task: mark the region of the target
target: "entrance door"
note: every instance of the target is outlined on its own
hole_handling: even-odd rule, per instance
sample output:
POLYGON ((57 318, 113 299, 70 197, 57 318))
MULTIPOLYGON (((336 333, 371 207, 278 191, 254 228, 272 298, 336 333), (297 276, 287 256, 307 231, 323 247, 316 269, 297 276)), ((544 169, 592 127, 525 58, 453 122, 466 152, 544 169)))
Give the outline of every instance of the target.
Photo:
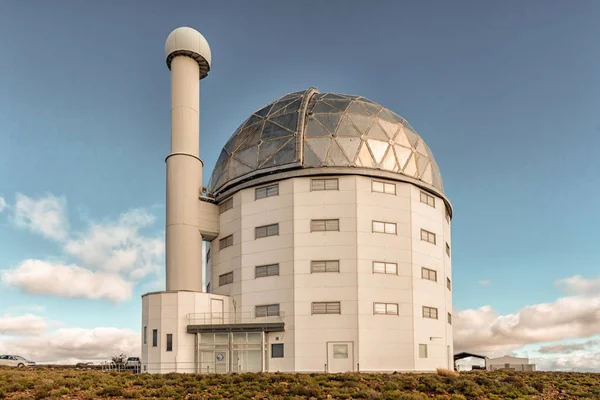
POLYGON ((223 300, 217 299, 211 299, 211 324, 223 324, 224 322, 224 316, 223 309, 224 307, 223 300))
POLYGON ((348 372, 353 371, 353 342, 328 342, 327 345, 328 372, 348 372))

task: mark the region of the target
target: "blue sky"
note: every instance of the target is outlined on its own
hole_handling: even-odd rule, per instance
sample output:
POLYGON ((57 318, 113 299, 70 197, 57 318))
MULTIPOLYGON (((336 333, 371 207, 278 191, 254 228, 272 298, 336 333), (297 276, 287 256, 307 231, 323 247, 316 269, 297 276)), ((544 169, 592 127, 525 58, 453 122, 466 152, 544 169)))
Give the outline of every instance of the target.
MULTIPOLYGON (((561 2, 474 2, 314 1, 286 2, 265 0, 259 2, 227 1, 0 2, 0 195, 7 203, 0 215, 0 273, 5 272, 0 300, 8 340, 18 340, 14 319, 26 314, 37 318, 42 339, 57 329, 111 327, 134 336, 139 330, 141 293, 160 285, 162 261, 152 245, 163 236, 165 158, 169 149, 169 73, 164 60, 164 40, 176 26, 191 26, 202 32, 212 47, 213 63, 209 77, 201 82, 201 154, 206 184, 219 151, 233 131, 255 110, 283 94, 315 86, 321 90, 362 95, 406 117, 432 149, 442 173, 446 193, 454 205, 453 236, 454 307, 482 318, 481 306, 490 306, 498 316, 521 315, 525 307, 575 298, 592 305, 600 289, 597 233, 600 159, 594 155, 600 144, 600 46, 599 3, 595 1, 561 2), (118 273, 132 300, 119 300, 99 289, 96 300, 74 289, 68 298, 58 290, 41 289, 15 273, 28 260, 28 272, 36 271, 35 259, 53 267, 75 265, 93 273, 118 273), (123 270, 108 272, 107 262, 115 255, 102 233, 112 236, 126 229, 119 256, 136 253, 139 259, 123 261, 123 270), (57 219, 42 232, 34 217, 49 212, 57 219), (131 273, 142 264, 146 272, 131 273), (106 246, 98 251, 96 239, 106 246)), ((600 315, 596 326, 580 332, 576 321, 571 335, 585 341, 600 331, 600 315)), ((535 348, 535 338, 518 342, 535 348)))

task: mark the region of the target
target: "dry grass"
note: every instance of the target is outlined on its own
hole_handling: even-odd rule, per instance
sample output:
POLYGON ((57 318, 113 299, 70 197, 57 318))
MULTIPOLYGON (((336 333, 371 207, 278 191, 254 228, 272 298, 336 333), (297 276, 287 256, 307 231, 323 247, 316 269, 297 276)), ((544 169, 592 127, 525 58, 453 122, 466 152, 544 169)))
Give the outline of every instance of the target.
POLYGON ((437 374, 443 376, 455 376, 455 377, 460 375, 458 371, 441 368, 437 368, 436 371, 437 374))
POLYGON ((439 399, 451 400, 474 399, 537 399, 544 400, 563 399, 567 400, 600 399, 600 374, 572 373, 526 373, 497 371, 493 372, 477 371, 459 374, 452 371, 438 370, 436 374, 282 374, 278 373, 214 375, 173 374, 159 375, 120 373, 105 373, 93 370, 55 369, 46 368, 22 369, 0 367, 0 398, 13 399, 85 399, 108 398, 213 399, 392 399, 412 400, 439 399))

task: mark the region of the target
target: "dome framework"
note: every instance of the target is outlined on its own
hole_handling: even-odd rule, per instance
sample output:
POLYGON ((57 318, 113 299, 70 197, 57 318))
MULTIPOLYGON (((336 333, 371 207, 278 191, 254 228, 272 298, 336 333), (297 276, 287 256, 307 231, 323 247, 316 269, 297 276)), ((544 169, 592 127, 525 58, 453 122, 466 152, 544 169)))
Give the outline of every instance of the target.
POLYGON ((407 121, 386 108, 363 97, 332 93, 320 93, 317 89, 311 88, 304 91, 289 93, 256 111, 234 132, 225 145, 216 163, 209 186, 209 192, 216 196, 242 181, 262 175, 289 169, 300 168, 345 167, 359 169, 372 169, 395 173, 401 181, 404 176, 443 196, 443 187, 440 172, 430 149, 407 121))

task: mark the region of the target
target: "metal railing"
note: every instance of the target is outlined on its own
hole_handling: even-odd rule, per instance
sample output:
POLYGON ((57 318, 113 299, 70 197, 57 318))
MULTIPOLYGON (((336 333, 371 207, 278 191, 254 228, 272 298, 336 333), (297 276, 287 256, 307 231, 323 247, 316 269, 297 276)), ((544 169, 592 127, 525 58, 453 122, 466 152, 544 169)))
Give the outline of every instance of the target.
POLYGON ((111 362, 103 362, 99 365, 102 372, 124 372, 128 371, 136 374, 141 372, 141 364, 135 365, 128 365, 119 363, 111 362))
POLYGON ((234 324, 257 323, 264 323, 281 322, 284 316, 284 312, 280 312, 276 315, 260 316, 256 316, 254 312, 239 312, 235 313, 191 313, 187 315, 188 325, 211 325, 234 324))

